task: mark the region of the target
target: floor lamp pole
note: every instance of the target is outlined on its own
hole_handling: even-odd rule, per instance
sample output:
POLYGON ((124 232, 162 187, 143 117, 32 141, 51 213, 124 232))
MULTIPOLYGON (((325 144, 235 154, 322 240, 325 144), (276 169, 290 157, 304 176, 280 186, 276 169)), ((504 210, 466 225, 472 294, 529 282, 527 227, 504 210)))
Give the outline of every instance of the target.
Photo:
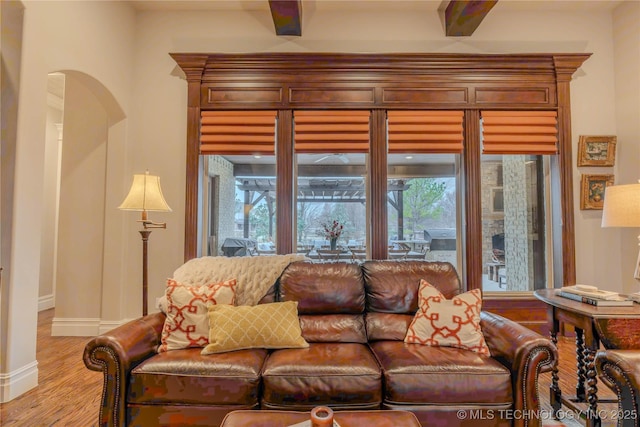
POLYGON ((150 228, 166 228, 166 223, 152 221, 148 219, 147 211, 166 212, 170 212, 171 208, 167 204, 162 193, 160 186, 160 179, 158 176, 150 175, 147 170, 144 175, 140 174, 135 174, 131 187, 128 194, 125 199, 118 208, 122 210, 136 211, 141 212, 141 218, 138 222, 142 223, 143 229, 139 231, 141 235, 143 246, 142 273, 143 277, 142 284, 142 313, 145 317, 148 313, 148 240, 151 232, 150 228))
POLYGON ((142 280, 142 305, 143 303, 142 312, 143 316, 146 316, 148 313, 148 254, 148 241, 151 230, 144 229, 139 231, 142 237, 143 249, 142 254, 143 258, 142 275, 143 279, 142 280))

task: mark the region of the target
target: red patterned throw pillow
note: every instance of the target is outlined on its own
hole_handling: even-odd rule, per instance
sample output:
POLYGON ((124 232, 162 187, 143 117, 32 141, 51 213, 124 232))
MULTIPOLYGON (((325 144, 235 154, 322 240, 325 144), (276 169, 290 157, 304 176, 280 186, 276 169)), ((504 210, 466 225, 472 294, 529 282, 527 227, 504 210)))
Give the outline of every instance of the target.
POLYGON ((172 279, 168 279, 165 295, 167 300, 166 311, 166 317, 162 332, 161 341, 158 352, 194 347, 203 347, 208 344, 209 330, 208 306, 218 304, 234 304, 236 289, 236 279, 200 286, 189 286, 181 284, 172 279))
POLYGON ((420 280, 418 309, 403 342, 434 346, 447 346, 471 350, 480 354, 486 355, 490 354, 480 327, 480 313, 482 305, 482 294, 479 288, 456 296, 449 300, 442 295, 439 290, 424 280, 420 280))

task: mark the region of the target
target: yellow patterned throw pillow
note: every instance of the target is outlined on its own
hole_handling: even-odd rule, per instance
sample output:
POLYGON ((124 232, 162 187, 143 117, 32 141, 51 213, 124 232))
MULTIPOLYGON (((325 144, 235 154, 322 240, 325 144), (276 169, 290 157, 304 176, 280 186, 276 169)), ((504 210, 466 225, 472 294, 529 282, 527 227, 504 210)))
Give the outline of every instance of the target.
POLYGON ((235 306, 215 305, 209 306, 209 343, 202 351, 202 355, 219 353, 243 349, 256 348, 276 349, 285 348, 305 348, 310 345, 302 338, 296 301, 283 302, 263 304, 252 306, 235 306))

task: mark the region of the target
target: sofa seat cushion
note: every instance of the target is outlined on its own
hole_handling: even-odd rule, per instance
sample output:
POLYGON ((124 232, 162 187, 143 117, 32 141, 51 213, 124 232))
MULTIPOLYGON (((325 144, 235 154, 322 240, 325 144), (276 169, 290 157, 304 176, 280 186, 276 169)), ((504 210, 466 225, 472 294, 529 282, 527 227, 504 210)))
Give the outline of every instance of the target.
POLYGON ((401 341, 379 341, 371 343, 371 347, 382 367, 385 383, 385 402, 391 403, 442 404, 450 405, 461 404, 481 405, 486 404, 510 405, 513 401, 510 371, 495 359, 467 350, 449 347, 437 347, 407 344, 401 341))
POLYGON ((264 387, 262 405, 268 408, 283 408, 310 409, 318 405, 329 405, 340 407, 378 408, 381 402, 381 370, 368 346, 357 343, 310 343, 310 347, 305 349, 284 349, 272 351, 265 363, 262 375, 264 387))
POLYGON ((219 405, 231 404, 238 405, 255 405, 259 401, 260 373, 267 354, 267 349, 253 349, 210 355, 200 355, 201 349, 193 348, 160 353, 144 361, 131 371, 127 399, 128 403, 143 404, 196 404, 219 405))

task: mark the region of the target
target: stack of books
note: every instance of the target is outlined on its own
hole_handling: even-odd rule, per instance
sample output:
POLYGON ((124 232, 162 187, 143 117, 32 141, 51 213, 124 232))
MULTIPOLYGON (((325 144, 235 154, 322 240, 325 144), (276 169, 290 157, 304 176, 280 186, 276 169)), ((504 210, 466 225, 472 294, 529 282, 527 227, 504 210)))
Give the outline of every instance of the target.
POLYGON ((605 307, 606 306, 614 306, 618 307, 623 306, 633 306, 634 301, 621 295, 616 292, 601 290, 596 287, 588 285, 577 285, 573 286, 568 286, 560 288, 556 293, 556 295, 595 306, 605 307))
POLYGON ((637 293, 632 293, 627 295, 627 297, 628 299, 640 304, 640 292, 635 292, 637 293))

